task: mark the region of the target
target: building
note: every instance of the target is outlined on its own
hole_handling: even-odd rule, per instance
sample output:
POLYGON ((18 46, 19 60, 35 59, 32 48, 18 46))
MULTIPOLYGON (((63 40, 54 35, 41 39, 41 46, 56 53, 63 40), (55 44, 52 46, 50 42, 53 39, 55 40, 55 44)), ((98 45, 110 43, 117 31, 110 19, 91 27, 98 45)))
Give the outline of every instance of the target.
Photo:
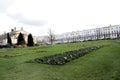
MULTIPOLYGON (((80 31, 74 31, 61 34, 56 34, 55 37, 54 43, 61 43, 76 42, 83 41, 94 40, 109 39, 120 38, 120 25, 111 25, 109 26, 101 27, 99 28, 91 29, 80 31)), ((43 39, 44 40, 45 40, 44 36, 43 39)), ((49 43, 48 41, 47 43, 49 43)))
POLYGON ((20 32, 22 33, 26 42, 27 42, 28 33, 23 29, 23 28, 22 26, 20 30, 16 30, 16 28, 12 29, 11 30, 10 34, 11 38, 13 44, 16 44, 17 43, 17 39, 20 32))
MULTIPOLYGON (((16 44, 17 43, 17 39, 19 35, 20 31, 23 35, 26 43, 27 43, 28 34, 23 28, 22 26, 18 31, 16 28, 16 27, 13 29, 11 29, 11 32, 9 32, 12 42, 12 44, 16 44)), ((7 43, 7 33, 3 33, 5 34, 0 35, 0 45, 6 45, 7 43)), ((33 35, 34 43, 36 43, 36 37, 34 36, 33 35)))

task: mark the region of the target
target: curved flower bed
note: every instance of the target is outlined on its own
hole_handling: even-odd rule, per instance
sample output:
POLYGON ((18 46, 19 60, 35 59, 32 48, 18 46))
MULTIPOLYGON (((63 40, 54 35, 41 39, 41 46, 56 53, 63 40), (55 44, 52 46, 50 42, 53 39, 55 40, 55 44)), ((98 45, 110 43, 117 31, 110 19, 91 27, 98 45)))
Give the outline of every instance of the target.
POLYGON ((26 61, 29 62, 35 62, 47 64, 56 65, 61 65, 66 64, 66 63, 71 61, 72 60, 76 59, 88 53, 89 52, 90 52, 97 49, 101 48, 103 46, 91 46, 93 47, 89 47, 82 49, 75 50, 66 52, 59 54, 52 55, 48 56, 45 56, 41 58, 37 58, 31 61, 26 61))

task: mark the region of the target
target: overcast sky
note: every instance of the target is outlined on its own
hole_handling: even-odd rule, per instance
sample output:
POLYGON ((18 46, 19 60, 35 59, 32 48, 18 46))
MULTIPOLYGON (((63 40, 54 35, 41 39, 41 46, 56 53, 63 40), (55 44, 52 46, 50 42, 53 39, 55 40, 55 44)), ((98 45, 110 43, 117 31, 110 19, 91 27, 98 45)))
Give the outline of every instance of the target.
POLYGON ((7 32, 11 30, 11 28, 17 27, 15 28, 20 29, 20 27, 23 27, 28 33, 32 33, 33 35, 40 36, 45 35, 48 33, 48 29, 51 27, 55 34, 59 34, 61 33, 75 31, 79 30, 90 29, 98 27, 107 26, 111 24, 112 25, 116 25, 120 24, 120 0, 0 0, 0 33, 2 33, 5 31, 7 32))

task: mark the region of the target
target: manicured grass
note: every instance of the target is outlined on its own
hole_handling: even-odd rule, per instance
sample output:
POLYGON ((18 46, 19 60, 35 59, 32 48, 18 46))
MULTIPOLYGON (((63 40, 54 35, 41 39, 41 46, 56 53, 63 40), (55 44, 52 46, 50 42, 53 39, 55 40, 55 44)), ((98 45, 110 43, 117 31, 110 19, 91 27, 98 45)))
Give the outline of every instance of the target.
POLYGON ((78 43, 72 43, 64 44, 52 45, 40 47, 21 48, 19 49, 1 49, 0 52, 0 80, 120 80, 120 51, 119 40, 101 40, 99 41, 93 41, 78 43), (37 58, 38 57, 42 57, 46 55, 51 55, 77 49, 84 48, 89 46, 93 46, 104 45, 106 44, 116 44, 111 46, 102 48, 98 50, 93 51, 86 55, 68 63, 65 65, 57 66, 59 65, 52 65, 33 63, 25 63, 25 61, 26 61, 37 58), (8 58, 4 56, 6 55, 10 56, 14 56, 15 57, 10 57, 8 58))
POLYGON ((63 44, 51 45, 39 47, 34 47, 24 48, 20 48, 16 49, 18 48, 14 49, 16 48, 10 49, 0 49, 0 57, 3 57, 7 55, 8 56, 14 56, 12 57, 16 56, 19 56, 31 54, 40 54, 41 56, 41 53, 44 53, 45 56, 45 54, 50 55, 58 53, 60 53, 72 50, 77 50, 78 49, 87 47, 92 46, 96 46, 108 44, 111 44, 111 41, 107 40, 100 40, 98 41, 93 41, 85 42, 73 43, 63 44))

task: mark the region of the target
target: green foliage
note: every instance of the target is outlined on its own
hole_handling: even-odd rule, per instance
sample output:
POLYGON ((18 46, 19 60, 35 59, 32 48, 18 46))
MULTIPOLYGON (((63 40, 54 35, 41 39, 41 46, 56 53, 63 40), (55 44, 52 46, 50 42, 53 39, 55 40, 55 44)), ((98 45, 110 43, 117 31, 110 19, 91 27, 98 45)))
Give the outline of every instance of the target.
POLYGON ((1 49, 0 52, 0 80, 119 80, 120 78, 120 40, 100 40, 98 41, 93 41, 76 43, 62 44, 57 45, 53 45, 37 47, 18 48, 10 48, 1 49), (26 61, 32 60, 36 58, 53 55, 57 53, 62 53, 80 49, 83 48, 91 46, 95 46, 108 45, 108 44, 112 44, 112 46, 107 46, 93 51, 86 55, 75 60, 70 61, 70 62, 65 65, 50 65, 34 63, 26 63, 26 61), (6 56, 6 57, 3 56, 7 55, 6 56))
POLYGON ((25 42, 23 34, 20 32, 20 33, 17 40, 17 45, 25 45, 25 42))
POLYGON ((12 45, 12 41, 9 33, 7 33, 7 43, 11 46, 12 45))
POLYGON ((28 44, 26 45, 31 46, 35 45, 34 44, 33 38, 31 33, 30 35, 29 33, 28 38, 28 44))

